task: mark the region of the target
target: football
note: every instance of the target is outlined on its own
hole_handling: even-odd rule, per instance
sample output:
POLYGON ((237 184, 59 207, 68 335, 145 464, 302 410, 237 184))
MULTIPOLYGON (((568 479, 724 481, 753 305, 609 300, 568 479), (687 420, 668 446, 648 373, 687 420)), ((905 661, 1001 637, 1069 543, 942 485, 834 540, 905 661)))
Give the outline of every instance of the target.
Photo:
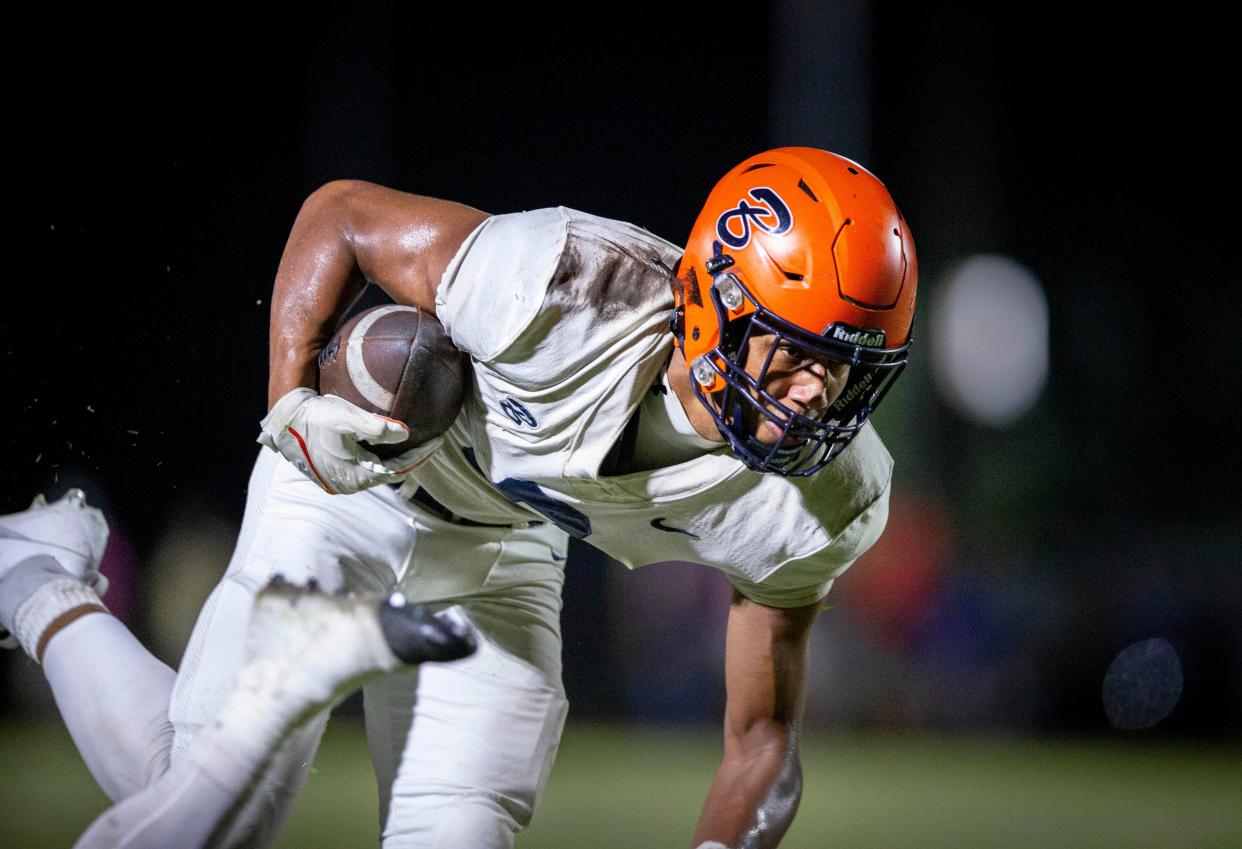
POLYGON ((469 373, 469 357, 456 348, 435 316, 409 306, 383 305, 360 312, 345 323, 323 349, 318 358, 320 394, 340 396, 363 409, 401 421, 410 428, 410 439, 395 445, 363 445, 382 459, 392 458, 448 430, 460 410, 469 373))

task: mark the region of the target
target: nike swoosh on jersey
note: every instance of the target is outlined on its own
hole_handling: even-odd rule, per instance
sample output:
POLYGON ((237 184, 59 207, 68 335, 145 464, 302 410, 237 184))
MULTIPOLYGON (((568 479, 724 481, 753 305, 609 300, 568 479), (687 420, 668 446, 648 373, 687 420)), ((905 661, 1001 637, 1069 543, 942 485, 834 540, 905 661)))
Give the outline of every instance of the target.
POLYGON ((662 531, 680 533, 697 540, 701 538, 698 535, 685 529, 664 525, 662 516, 654 519, 650 523, 652 527, 662 531))

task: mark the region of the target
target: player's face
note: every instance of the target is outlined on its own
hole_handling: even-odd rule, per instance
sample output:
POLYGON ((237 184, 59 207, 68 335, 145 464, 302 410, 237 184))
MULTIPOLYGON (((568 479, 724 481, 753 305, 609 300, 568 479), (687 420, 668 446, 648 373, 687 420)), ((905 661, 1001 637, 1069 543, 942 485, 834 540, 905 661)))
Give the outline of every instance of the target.
MULTIPOLYGON (((745 369, 756 381, 771 348, 777 345, 762 388, 787 408, 816 419, 844 392, 851 366, 803 351, 789 340, 766 334, 750 337, 745 369)), ((759 415, 758 411, 746 405, 749 428, 759 442, 770 445, 780 439, 781 429, 775 422, 759 415)), ((789 445, 796 445, 805 440, 788 438, 789 445)), ((783 418, 783 414, 769 403, 768 408, 783 418)))

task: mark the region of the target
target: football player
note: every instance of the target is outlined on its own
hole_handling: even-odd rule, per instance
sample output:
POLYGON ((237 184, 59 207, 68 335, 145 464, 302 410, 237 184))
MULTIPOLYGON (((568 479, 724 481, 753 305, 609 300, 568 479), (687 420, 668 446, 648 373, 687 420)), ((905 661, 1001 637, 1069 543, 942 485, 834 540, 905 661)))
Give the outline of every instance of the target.
MULTIPOLYGON (((798 744, 808 631, 833 580, 874 542, 886 521, 892 461, 867 420, 907 362, 918 268, 910 230, 881 182, 856 163, 815 148, 785 148, 758 154, 731 170, 710 194, 683 251, 638 227, 562 208, 492 216, 467 207, 355 181, 331 182, 308 197, 294 224, 276 279, 272 304, 269 403, 237 552, 199 620, 167 703, 167 720, 124 735, 135 743, 126 754, 94 740, 95 715, 63 701, 52 668, 47 673, 74 737, 103 787, 121 799, 180 761, 227 701, 244 659, 240 643, 257 591, 276 571, 332 589, 400 590, 413 601, 457 608, 477 633, 478 651, 464 660, 384 674, 364 687, 368 740, 380 788, 384 847, 508 847, 531 818, 555 754, 567 707, 560 679, 559 595, 568 536, 584 539, 630 568, 686 560, 724 571, 734 586, 726 634, 725 753, 698 819, 693 845, 773 846, 789 827, 802 792, 798 744), (379 285, 397 302, 433 312, 472 362, 473 379, 460 415, 443 440, 383 463, 359 443, 405 439, 400 429, 316 393, 315 356, 367 281, 379 285)), ((133 647, 101 657, 74 635, 100 606, 83 580, 74 598, 60 600, 25 563, 18 582, 0 576, 0 619, 52 667, 53 656, 129 669, 164 693, 172 677, 133 647)), ((323 713, 291 732, 262 767, 262 778, 220 824, 223 845, 265 845, 286 814, 323 729, 323 713)))

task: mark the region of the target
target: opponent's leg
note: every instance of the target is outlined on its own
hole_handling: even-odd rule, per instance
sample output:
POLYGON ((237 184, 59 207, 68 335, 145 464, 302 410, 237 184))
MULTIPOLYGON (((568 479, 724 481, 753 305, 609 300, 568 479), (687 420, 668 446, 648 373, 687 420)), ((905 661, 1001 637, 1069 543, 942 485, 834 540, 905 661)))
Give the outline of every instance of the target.
MULTIPOLYGON (((249 481, 246 506, 238 541, 224 577, 208 598, 198 618, 179 667, 167 715, 175 732, 170 761, 176 766, 199 731, 210 726, 228 698, 244 660, 244 640, 256 594, 278 573, 300 584, 313 580, 330 592, 342 588, 343 578, 336 547, 326 538, 332 522, 311 504, 303 505, 297 480, 286 473, 288 465, 274 451, 260 450, 249 481)), ((328 719, 326 712, 290 732, 269 764, 263 778, 244 803, 244 810, 232 822, 233 831, 221 844, 228 846, 265 846, 275 839, 299 791, 328 719)))
POLYGON ((81 490, 74 490, 50 505, 40 495, 29 510, 0 517, 0 625, 11 631, 30 656, 41 663, 60 713, 88 768, 106 794, 114 800, 134 793, 166 768, 173 734, 166 714, 174 678, 174 672, 148 652, 120 621, 109 613, 99 597, 106 589, 106 580, 96 571, 107 540, 107 525, 101 513, 87 504, 81 490))
POLYGON ((77 844, 80 849, 165 849, 172 846, 190 849, 207 846, 228 832, 228 824, 266 764, 289 731, 319 713, 369 679, 407 664, 458 659, 474 650, 474 639, 464 621, 437 615, 396 595, 384 601, 371 598, 331 596, 278 582, 258 594, 246 637, 247 663, 238 675, 237 684, 213 723, 199 732, 175 765, 156 783, 101 815, 77 844))
MULTIPOLYGON (((394 512, 380 497, 369 492, 343 496, 326 494, 274 451, 261 450, 251 478, 239 541, 224 579, 212 594, 201 613, 179 670, 169 712, 176 734, 171 761, 176 765, 199 731, 212 725, 227 699, 244 660, 241 634, 245 633, 256 593, 276 573, 302 584, 312 579, 329 592, 344 588, 374 592, 390 589, 409 549, 410 524, 407 518, 394 512)), ((221 845, 262 847, 274 840, 301 787, 327 720, 326 712, 301 725, 284 739, 279 750, 266 764, 257 790, 249 795, 221 845)))
MULTIPOLYGON (((380 679, 364 688, 368 740, 379 783, 383 849, 511 849, 517 832, 529 824, 554 759, 568 706, 561 683, 559 615, 562 573, 551 555, 564 556, 564 535, 548 527, 514 531, 504 538, 482 587, 459 603, 479 635, 477 654, 452 665, 428 666, 380 679)), ((476 552, 486 559, 487 547, 459 538, 457 568, 470 569, 460 558, 476 552)), ((467 529, 436 527, 437 544, 472 533, 467 529)), ((417 597, 419 574, 402 584, 412 597, 417 597)))

